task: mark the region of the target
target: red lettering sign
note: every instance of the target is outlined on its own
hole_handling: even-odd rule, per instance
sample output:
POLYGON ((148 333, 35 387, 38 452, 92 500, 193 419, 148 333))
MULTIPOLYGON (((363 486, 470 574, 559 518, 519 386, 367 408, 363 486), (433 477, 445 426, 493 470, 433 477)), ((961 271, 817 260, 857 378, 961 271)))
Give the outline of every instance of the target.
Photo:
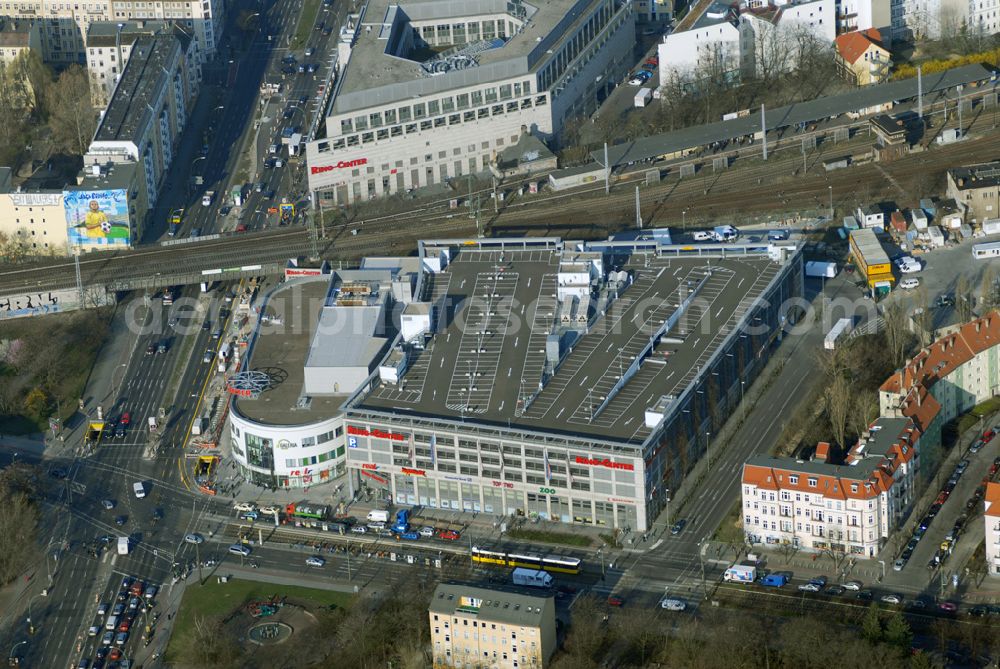
POLYGON ((387 479, 377 474, 372 473, 368 471, 363 471, 362 469, 361 474, 373 479, 381 483, 385 484, 389 483, 387 479))
POLYGON ((415 469, 402 467, 401 470, 403 474, 414 476, 418 476, 425 477, 426 475, 425 470, 415 469))
POLYGON ((377 470, 377 464, 371 463, 362 463, 361 468, 365 470, 377 470))
POLYGON ((631 464, 614 462, 606 458, 604 459, 588 458, 577 456, 575 460, 577 464, 592 466, 600 466, 608 468, 621 470, 634 471, 634 466, 631 464))
POLYGON ((514 487, 513 483, 503 481, 493 480, 491 484, 495 487, 500 487, 509 489, 513 489, 514 487))
POLYGON ((367 158, 361 158, 347 161, 338 161, 336 164, 320 166, 313 166, 310 168, 313 175, 325 173, 338 169, 352 168, 367 165, 367 158))
POLYGON ((311 276, 317 276, 322 274, 322 270, 319 268, 287 268, 285 271, 285 276, 288 277, 311 276))
POLYGON ((348 425, 347 430, 348 434, 363 436, 368 436, 383 439, 397 441, 404 441, 408 438, 405 435, 387 432, 377 429, 370 430, 348 425))

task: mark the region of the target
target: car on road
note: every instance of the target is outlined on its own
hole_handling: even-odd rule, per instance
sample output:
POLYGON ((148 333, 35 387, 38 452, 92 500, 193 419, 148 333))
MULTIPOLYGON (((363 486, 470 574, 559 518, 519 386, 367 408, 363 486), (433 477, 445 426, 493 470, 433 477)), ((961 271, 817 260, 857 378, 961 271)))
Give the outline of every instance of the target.
POLYGON ((332 30, 331 27, 327 26, 321 32, 323 36, 328 36, 332 34, 332 30))
POLYGON ((827 587, 824 591, 825 594, 832 596, 838 596, 842 595, 846 592, 846 588, 840 585, 833 584, 827 587))
POLYGON ((921 610, 928 608, 928 601, 922 597, 917 598, 906 602, 906 606, 912 609, 916 609, 921 610))
MULTIPOLYGON (((145 354, 148 355, 153 355, 155 352, 155 345, 151 343, 146 347, 145 354)), ((171 327, 176 323, 176 318, 171 318, 171 327)))
POLYGON ((206 364, 211 363, 214 357, 214 354, 212 350, 206 350, 203 359, 203 363, 206 364))
POLYGON ((972 616, 977 617, 984 617, 989 614, 989 610, 987 606, 983 605, 978 605, 970 608, 968 613, 972 616))
POLYGON ((228 552, 235 555, 239 555, 243 557, 249 557, 252 553, 251 549, 247 546, 239 544, 234 544, 228 547, 228 552))
POLYGON ((268 190, 267 192, 263 194, 263 198, 270 200, 274 198, 275 196, 275 191, 273 190, 268 190))
POLYGON ((168 352, 168 343, 165 341, 161 341, 157 346, 156 354, 164 354, 168 352))
POLYGON ((684 611, 686 608, 686 602, 682 600, 673 598, 666 598, 661 601, 661 608, 672 611, 684 611))
POLYGON ((141 603, 141 599, 137 596, 134 596, 130 598, 128 605, 128 611, 137 611, 141 603))
POLYGON ((966 459, 962 459, 956 466, 955 471, 956 474, 960 475, 964 473, 968 467, 970 463, 970 461, 966 459))
POLYGON ((676 536, 682 532, 685 527, 687 522, 686 519, 681 519, 674 523, 670 530, 671 535, 676 536))
POLYGON ((984 443, 988 443, 996 436, 996 431, 992 429, 988 429, 982 434, 982 439, 984 443))
POLYGON ((128 632, 131 627, 131 620, 127 619, 122 620, 117 629, 120 632, 128 632))
POLYGON ((126 428, 122 425, 118 425, 115 429, 114 434, 114 438, 119 439, 123 439, 126 435, 126 428))
POLYGON ((115 634, 114 631, 108 631, 104 633, 101 641, 102 645, 108 646, 113 643, 115 634))
POLYGON ((88 628, 88 634, 87 632, 88 637, 96 637, 100 632, 100 626, 93 625, 88 628))
POLYGON ((317 69, 317 65, 313 63, 309 63, 306 68, 308 73, 315 73, 317 69))
POLYGON ((309 98, 309 95, 303 95, 299 97, 298 102, 299 105, 304 105, 308 102, 309 98))
POLYGON ((607 598, 607 605, 614 607, 622 607, 624 604, 624 599, 617 596, 612 595, 607 598))
POLYGON ((307 47, 304 51, 304 55, 307 57, 311 57, 314 53, 314 49, 311 47, 307 47))
POLYGON ((200 534, 194 533, 190 533, 185 535, 184 540, 186 543, 195 544, 200 544, 204 542, 204 538, 200 534))
POLYGON ((232 209, 233 208, 229 205, 223 205, 219 210, 219 215, 221 216, 225 216, 229 214, 232 209))
POLYGON ((326 564, 324 558, 317 556, 311 556, 305 559, 306 565, 314 567, 322 567, 326 564))
POLYGON ((976 439, 969 448, 970 452, 974 454, 980 451, 984 445, 984 441, 981 439, 976 439))
POLYGON ((438 533, 438 538, 446 540, 458 540, 460 537, 460 533, 454 530, 440 530, 438 533))
POLYGON ((144 594, 145 599, 150 600, 154 599, 158 591, 158 586, 154 585, 149 585, 146 590, 144 594))
POLYGON ((807 582, 798 586, 798 590, 805 592, 820 592, 821 587, 816 584, 811 582, 807 582))
POLYGON ((245 223, 240 223, 235 227, 235 232, 240 233, 245 232, 247 231, 247 227, 245 223))
POLYGON ((856 599, 863 601, 870 601, 874 599, 874 593, 870 590, 859 590, 856 595, 855 594, 856 599))
POLYGON ((367 528, 362 525, 356 525, 350 528, 352 533, 363 534, 367 533, 367 528))
POLYGON ((879 600, 884 603, 896 605, 903 603, 903 596, 895 593, 889 593, 884 595, 879 600))
POLYGON ((905 548, 911 551, 915 549, 919 543, 919 538, 914 537, 908 542, 905 548))
POLYGON ((863 583, 859 581, 855 580, 851 580, 846 582, 842 584, 845 589, 856 592, 861 590, 863 587, 863 583))
POLYGON ((266 186, 267 185, 263 182, 259 182, 255 184, 254 189, 255 192, 260 193, 263 191, 266 186))
POLYGON ((97 615, 101 616, 105 616, 110 608, 110 604, 101 602, 98 606, 97 611, 97 615))
POLYGON ((115 639, 115 644, 118 646, 123 646, 127 643, 129 636, 129 632, 119 632, 115 639))
POLYGON ((941 602, 938 606, 939 610, 948 613, 955 613, 957 610, 957 605, 951 602, 941 602))
POLYGON ((426 538, 430 538, 434 536, 435 531, 434 527, 426 526, 419 529, 419 536, 426 538))
POLYGON ((115 506, 114 500, 108 499, 103 499, 102 504, 103 508, 107 510, 112 510, 115 506))

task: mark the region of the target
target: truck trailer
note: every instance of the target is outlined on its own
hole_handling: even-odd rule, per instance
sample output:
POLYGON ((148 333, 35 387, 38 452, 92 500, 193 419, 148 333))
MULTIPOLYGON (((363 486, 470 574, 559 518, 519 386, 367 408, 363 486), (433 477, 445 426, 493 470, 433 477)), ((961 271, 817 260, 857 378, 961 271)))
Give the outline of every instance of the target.
POLYGON ((552 575, 543 570, 538 570, 523 568, 517 568, 513 571, 512 578, 512 582, 517 585, 540 588, 551 588, 553 581, 552 575))
POLYGON ((88 430, 85 436, 85 446, 91 447, 95 447, 99 445, 104 429, 104 421, 96 421, 89 423, 88 430))
POLYGON ((380 522, 385 523, 389 521, 389 512, 386 510, 370 510, 367 515, 367 521, 372 522, 380 522))
POLYGON ((838 339, 843 335, 851 331, 853 323, 852 319, 848 318, 842 318, 837 321, 827 334, 824 340, 824 348, 830 350, 834 350, 838 339))
POLYGON ((803 264, 806 277, 821 278, 834 278, 837 274, 837 264, 833 262, 813 261, 807 261, 803 264))
POLYGON ((649 102, 652 97, 652 93, 651 89, 645 88, 640 88, 637 92, 634 98, 634 107, 645 107, 649 102))

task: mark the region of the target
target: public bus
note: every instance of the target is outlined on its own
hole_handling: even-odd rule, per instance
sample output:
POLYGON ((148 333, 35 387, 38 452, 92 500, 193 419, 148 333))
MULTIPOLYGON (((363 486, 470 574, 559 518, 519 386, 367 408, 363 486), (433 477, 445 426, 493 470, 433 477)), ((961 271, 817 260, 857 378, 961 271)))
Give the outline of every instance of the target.
POLYGON ((1000 241, 992 242, 977 244, 972 247, 972 254, 974 259, 987 259, 1000 257, 1000 241))
POLYGON ((582 566, 582 561, 578 558, 552 554, 544 555, 508 552, 496 549, 487 549, 473 546, 471 550, 471 557, 474 562, 504 566, 529 568, 571 574, 579 574, 582 566))

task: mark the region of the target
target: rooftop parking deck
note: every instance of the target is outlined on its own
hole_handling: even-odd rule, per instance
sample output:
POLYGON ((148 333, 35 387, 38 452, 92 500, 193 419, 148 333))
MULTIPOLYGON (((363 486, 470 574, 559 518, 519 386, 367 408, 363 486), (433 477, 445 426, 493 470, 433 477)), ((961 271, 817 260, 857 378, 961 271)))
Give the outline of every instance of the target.
POLYGON ((695 378, 781 268, 763 256, 729 257, 658 257, 653 254, 604 255, 604 272, 625 270, 629 278, 622 283, 599 284, 583 323, 577 323, 579 339, 566 334, 557 292, 557 274, 563 253, 555 249, 517 250, 459 250, 446 270, 430 276, 430 299, 445 306, 436 332, 423 351, 414 351, 400 385, 379 385, 358 403, 358 408, 408 415, 443 418, 641 444, 649 433, 644 412, 666 395, 679 395, 695 378), (555 371, 546 363, 550 332, 563 331, 563 354, 555 371))

